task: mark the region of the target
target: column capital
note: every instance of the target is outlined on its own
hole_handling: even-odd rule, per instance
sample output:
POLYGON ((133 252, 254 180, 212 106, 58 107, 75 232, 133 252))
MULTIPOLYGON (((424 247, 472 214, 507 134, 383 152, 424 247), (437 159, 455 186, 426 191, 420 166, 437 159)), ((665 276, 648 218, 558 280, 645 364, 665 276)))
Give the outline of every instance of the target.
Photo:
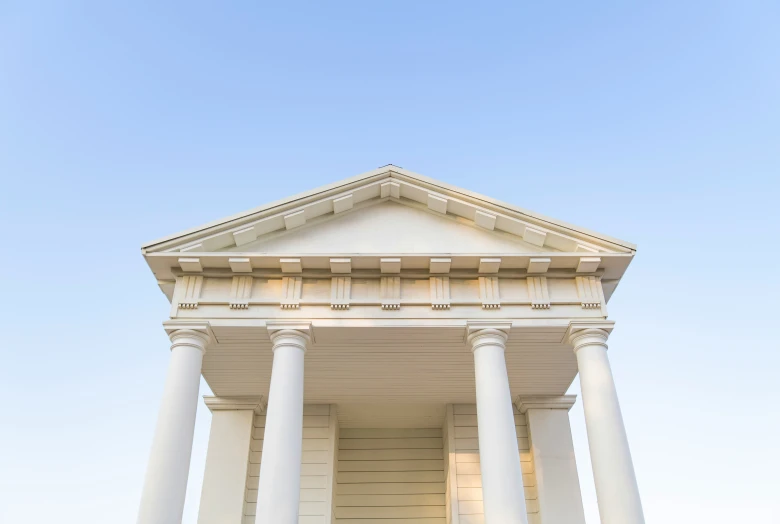
POLYGON ((251 410, 258 414, 264 413, 266 405, 263 396, 253 397, 244 396, 236 397, 208 396, 203 396, 204 402, 211 412, 217 411, 238 410, 251 410))
POLYGON ((572 345, 575 352, 581 348, 586 346, 597 345, 607 348, 607 340, 614 327, 614 321, 597 321, 593 322, 583 321, 571 322, 563 338, 563 342, 572 345))
POLYGON ((285 345, 291 345, 299 347, 305 352, 310 344, 314 341, 314 336, 312 326, 310 321, 274 321, 266 324, 267 331, 272 342, 274 351, 279 347, 285 345))
POLYGON ((561 409, 570 410, 576 401, 577 395, 564 395, 562 396, 539 396, 517 397, 515 403, 518 410, 523 413, 530 409, 561 409))
POLYGON ((498 345, 505 349, 506 344, 511 328, 511 322, 479 321, 468 321, 465 334, 465 341, 470 347, 472 351, 485 344, 498 345))
POLYGON ((172 320, 163 322, 163 326, 171 341, 171 349, 183 346, 195 347, 205 353, 207 345, 215 340, 208 322, 202 321, 191 321, 172 320))

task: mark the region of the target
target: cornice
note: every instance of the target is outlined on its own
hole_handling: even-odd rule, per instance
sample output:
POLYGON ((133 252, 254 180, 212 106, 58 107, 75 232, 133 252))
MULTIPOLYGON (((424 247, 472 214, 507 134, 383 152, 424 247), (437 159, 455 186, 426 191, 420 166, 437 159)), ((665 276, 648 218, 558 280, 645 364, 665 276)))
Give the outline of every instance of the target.
POLYGON ((245 410, 251 410, 258 414, 265 413, 265 403, 263 397, 230 397, 208 396, 203 396, 204 402, 210 411, 245 410))
POLYGON ((166 280, 176 274, 204 274, 210 272, 249 274, 256 272, 296 274, 315 271, 320 274, 347 275, 362 272, 388 274, 391 266, 394 274, 414 272, 446 276, 460 274, 496 275, 511 272, 520 272, 524 275, 539 276, 564 273, 578 276, 595 275, 618 280, 634 256, 627 253, 600 253, 595 258, 592 254, 551 252, 545 253, 463 253, 452 254, 426 253, 403 254, 395 253, 337 253, 307 254, 235 252, 208 252, 188 253, 170 252, 146 254, 147 261, 155 273, 168 273, 160 280, 166 280), (546 260, 543 266, 537 262, 542 259, 546 260), (394 260, 392 267, 386 260, 394 260))
POLYGON ((564 409, 568 411, 575 404, 577 395, 564 395, 562 396, 542 396, 516 397, 515 404, 518 410, 523 413, 530 409, 564 409))

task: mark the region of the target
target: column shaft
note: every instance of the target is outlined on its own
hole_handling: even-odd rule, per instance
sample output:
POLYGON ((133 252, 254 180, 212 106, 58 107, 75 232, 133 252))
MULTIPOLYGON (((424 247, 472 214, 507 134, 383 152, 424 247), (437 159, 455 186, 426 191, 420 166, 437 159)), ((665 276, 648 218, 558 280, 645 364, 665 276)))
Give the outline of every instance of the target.
POLYGON ((208 338, 206 334, 199 331, 184 329, 171 333, 172 346, 170 362, 148 464, 137 524, 173 524, 181 522, 190 464, 199 386, 203 355, 208 338))
POLYGON ((485 523, 490 524, 527 524, 527 517, 522 476, 514 417, 504 352, 507 334, 497 329, 482 329, 468 336, 474 354, 478 421, 478 429, 485 523))
POLYGON ((625 429, 607 353, 607 332, 599 329, 586 329, 575 333, 570 337, 575 349, 579 370, 582 395, 593 470, 602 524, 644 524, 643 512, 625 429))
POLYGON ((304 358, 308 336, 299 331, 283 330, 272 334, 274 352, 271 381, 270 385, 259 482, 256 524, 297 524, 300 492, 300 482, 302 446, 304 358))

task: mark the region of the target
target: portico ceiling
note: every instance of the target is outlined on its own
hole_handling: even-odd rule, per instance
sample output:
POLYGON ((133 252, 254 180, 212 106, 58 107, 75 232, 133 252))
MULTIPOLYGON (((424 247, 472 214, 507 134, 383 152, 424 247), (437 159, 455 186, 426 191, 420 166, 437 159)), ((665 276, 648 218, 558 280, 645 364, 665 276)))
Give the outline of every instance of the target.
MULTIPOLYGON (((306 355, 305 370, 305 399, 311 403, 336 403, 348 412, 361 414, 361 424, 366 425, 366 414, 359 407, 369 404, 385 406, 391 411, 393 406, 405 407, 412 404, 428 406, 475 402, 474 360, 464 340, 465 321, 449 321, 439 326, 389 325, 371 325, 346 327, 336 322, 322 322, 313 329, 314 339, 306 355)), ((516 324, 512 329, 506 349, 507 366, 513 398, 519 395, 560 395, 565 393, 577 372, 576 361, 571 347, 561 342, 569 322, 563 321, 542 326, 516 324)), ((239 327, 226 323, 213 323, 212 329, 217 342, 206 352, 202 374, 216 396, 262 396, 267 394, 271 376, 272 346, 265 328, 260 325, 239 327)), ((389 422, 385 411, 382 415, 383 423, 403 427, 408 420, 420 425, 419 409, 405 417, 402 410, 389 422)))

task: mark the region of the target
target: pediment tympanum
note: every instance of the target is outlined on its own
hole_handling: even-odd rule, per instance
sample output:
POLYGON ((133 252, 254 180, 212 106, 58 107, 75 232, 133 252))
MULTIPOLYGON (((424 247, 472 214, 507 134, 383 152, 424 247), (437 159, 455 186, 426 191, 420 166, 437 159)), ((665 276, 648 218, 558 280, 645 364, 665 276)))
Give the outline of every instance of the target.
POLYGON ((392 253, 402 254, 411 253, 539 253, 559 250, 549 247, 544 248, 528 243, 518 236, 499 231, 487 231, 470 221, 403 204, 393 200, 384 200, 372 205, 330 217, 314 224, 263 236, 247 245, 226 247, 224 251, 241 252, 292 254, 357 253, 371 254, 392 253))

